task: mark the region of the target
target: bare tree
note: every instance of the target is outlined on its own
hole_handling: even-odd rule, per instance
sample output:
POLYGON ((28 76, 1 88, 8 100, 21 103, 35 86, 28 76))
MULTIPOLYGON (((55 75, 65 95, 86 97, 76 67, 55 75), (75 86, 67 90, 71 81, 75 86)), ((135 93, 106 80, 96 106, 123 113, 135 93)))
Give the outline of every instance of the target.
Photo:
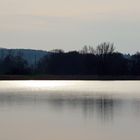
POLYGON ((95 50, 92 46, 88 46, 86 45, 82 48, 81 52, 82 54, 86 54, 90 53, 91 54, 95 54, 95 50))
POLYGON ((115 51, 114 44, 113 43, 109 43, 105 42, 100 44, 99 44, 96 49, 96 54, 101 55, 107 54, 111 54, 115 51))
POLYGON ((89 53, 94 54, 96 54, 96 50, 91 46, 89 46, 88 49, 89 53))
POLYGON ((83 54, 87 54, 88 53, 88 49, 87 45, 85 45, 80 52, 83 54))

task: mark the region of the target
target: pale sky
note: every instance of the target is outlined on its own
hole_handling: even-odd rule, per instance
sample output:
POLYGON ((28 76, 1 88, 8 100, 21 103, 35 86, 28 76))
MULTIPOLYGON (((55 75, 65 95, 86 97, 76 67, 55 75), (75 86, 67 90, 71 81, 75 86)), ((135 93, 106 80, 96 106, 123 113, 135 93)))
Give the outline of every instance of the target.
POLYGON ((26 48, 37 49, 50 50, 58 48, 66 50, 79 50, 85 45, 89 45, 96 46, 100 43, 105 42, 110 42, 114 43, 117 50, 122 52, 131 53, 135 53, 136 51, 140 51, 140 1, 138 0, 79 0, 0 0, 0 47, 13 48, 26 48))

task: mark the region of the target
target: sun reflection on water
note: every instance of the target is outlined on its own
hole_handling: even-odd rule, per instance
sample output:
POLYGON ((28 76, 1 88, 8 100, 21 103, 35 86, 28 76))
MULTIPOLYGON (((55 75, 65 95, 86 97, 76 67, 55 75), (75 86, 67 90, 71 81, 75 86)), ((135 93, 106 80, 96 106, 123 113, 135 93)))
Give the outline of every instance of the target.
POLYGON ((41 81, 37 80, 39 81, 29 80, 31 81, 24 81, 20 84, 23 84, 21 85, 25 87, 38 88, 53 88, 65 86, 67 85, 65 81, 58 81, 60 82, 56 81, 41 81))

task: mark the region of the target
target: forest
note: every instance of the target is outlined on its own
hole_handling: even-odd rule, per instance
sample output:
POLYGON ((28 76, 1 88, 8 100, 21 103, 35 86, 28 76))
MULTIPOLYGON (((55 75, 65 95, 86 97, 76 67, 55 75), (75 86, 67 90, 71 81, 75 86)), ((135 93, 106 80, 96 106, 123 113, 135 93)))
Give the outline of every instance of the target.
POLYGON ((128 54, 127 55, 119 52, 115 50, 114 44, 105 42, 100 44, 95 48, 91 46, 85 46, 79 51, 74 51, 64 52, 64 51, 60 49, 56 49, 50 52, 42 57, 37 61, 35 56, 34 58, 35 60, 33 65, 29 64, 24 58, 21 53, 14 55, 12 53, 8 53, 5 57, 0 57, 0 75, 113 75, 111 76, 116 75, 114 76, 121 75, 140 75, 140 53, 138 52, 132 55, 128 54))

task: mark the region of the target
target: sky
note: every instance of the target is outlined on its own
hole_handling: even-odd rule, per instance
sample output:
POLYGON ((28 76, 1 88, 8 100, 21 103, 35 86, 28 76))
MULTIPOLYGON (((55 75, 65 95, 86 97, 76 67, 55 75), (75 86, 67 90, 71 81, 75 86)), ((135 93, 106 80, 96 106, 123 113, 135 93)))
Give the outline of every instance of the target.
POLYGON ((73 50, 79 50, 85 45, 90 45, 95 47, 99 44, 103 42, 109 42, 114 43, 116 50, 127 53, 134 53, 140 50, 140 7, 139 9, 140 1, 138 0, 75 0, 0 0, 0 47, 13 48, 20 48, 41 49, 45 50, 62 49, 66 51, 73 50))

